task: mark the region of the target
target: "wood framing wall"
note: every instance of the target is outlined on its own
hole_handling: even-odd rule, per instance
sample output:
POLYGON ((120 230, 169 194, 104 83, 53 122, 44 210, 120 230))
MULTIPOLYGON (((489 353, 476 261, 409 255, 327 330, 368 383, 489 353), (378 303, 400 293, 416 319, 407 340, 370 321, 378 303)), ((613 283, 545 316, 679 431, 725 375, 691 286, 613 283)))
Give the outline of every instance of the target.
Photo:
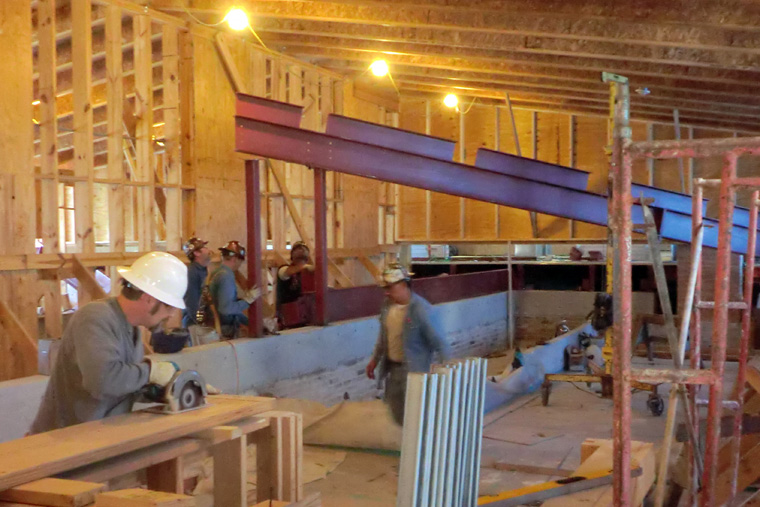
MULTIPOLYGON (((398 116, 382 107, 354 97, 351 85, 338 75, 297 60, 267 52, 252 41, 199 26, 120 0, 74 0, 67 2, 25 0, 0 3, 1 52, 5 62, 14 62, 13 72, 4 72, 0 85, 0 154, 0 381, 37 372, 37 337, 59 338, 63 330, 62 310, 67 308, 60 281, 70 277, 79 280, 79 304, 103 294, 92 277, 96 266, 112 277, 112 292, 118 292, 116 265, 128 264, 142 253, 156 249, 179 252, 182 242, 194 235, 206 238, 214 249, 233 239, 246 243, 244 160, 234 152, 235 90, 304 106, 303 127, 323 131, 328 114, 335 112, 393 125, 398 116)), ((392 243, 395 199, 391 185, 328 173, 328 245, 335 254, 330 265, 330 284, 338 286, 372 283, 383 258, 381 243, 392 243)), ((271 161, 262 168, 262 239, 276 249, 268 257, 271 266, 288 256, 286 245, 302 239, 310 244, 314 234, 314 197, 312 172, 305 167, 271 161)))
MULTIPOLYGON (((539 214, 537 218, 537 235, 533 234, 529 215, 526 211, 402 186, 399 190, 398 241, 406 241, 455 243, 472 241, 485 242, 556 240, 605 240, 606 228, 539 214)), ((607 119, 601 116, 580 116, 515 108, 514 114, 521 154, 544 161, 578 168, 590 172, 588 190, 606 194, 608 165, 605 149, 607 134, 607 119)), ((473 165, 478 148, 482 147, 517 154, 509 112, 506 106, 460 104, 461 112, 447 108, 438 100, 408 97, 401 100, 400 127, 456 141, 455 158, 473 165)), ((637 161, 634 166, 633 181, 681 192, 678 160, 659 160, 652 163, 637 161)), ((674 139, 674 125, 644 123, 632 121, 633 140, 654 139, 674 139)), ((690 170, 695 177, 715 178, 720 176, 721 159, 703 159, 683 162, 683 171, 686 176, 690 170)), ((681 131, 682 138, 731 137, 731 132, 683 127, 681 131)), ((717 194, 715 189, 708 189, 705 196, 712 200, 708 205, 708 215, 717 216, 717 194)), ((749 174, 752 169, 750 162, 740 165, 739 173, 749 174)), ((686 193, 690 193, 689 178, 685 176, 686 193)))

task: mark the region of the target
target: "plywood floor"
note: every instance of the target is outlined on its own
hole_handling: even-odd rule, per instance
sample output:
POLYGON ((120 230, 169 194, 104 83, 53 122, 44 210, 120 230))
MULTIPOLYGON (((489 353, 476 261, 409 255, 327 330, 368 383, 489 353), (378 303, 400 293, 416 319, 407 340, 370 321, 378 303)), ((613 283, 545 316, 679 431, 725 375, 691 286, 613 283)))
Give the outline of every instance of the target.
MULTIPOLYGON (((559 383, 554 386, 549 406, 543 407, 537 394, 528 395, 516 400, 511 404, 487 415, 485 433, 493 438, 484 438, 480 488, 481 494, 488 494, 529 485, 549 480, 548 476, 495 470, 492 465, 496 460, 546 467, 573 469, 578 466, 580 445, 588 437, 611 438, 612 400, 606 400, 588 392, 587 386, 559 383), (511 441, 498 439, 502 437, 511 441)), ((327 478, 306 485, 305 492, 321 491, 323 504, 337 507, 370 506, 394 506, 398 473, 398 457, 361 452, 348 452, 346 459, 327 478)), ((633 410, 632 435, 635 440, 653 442, 658 446, 664 432, 665 416, 653 417, 646 408, 647 392, 633 394, 633 410)), ((634 365, 652 367, 645 359, 635 358, 634 365)), ((726 378, 735 378, 735 368, 729 363, 726 378)), ((670 385, 662 385, 660 391, 666 400, 670 385)), ((667 366, 668 362, 658 360, 655 366, 667 366)), ((734 381, 726 381, 728 391, 734 381)))

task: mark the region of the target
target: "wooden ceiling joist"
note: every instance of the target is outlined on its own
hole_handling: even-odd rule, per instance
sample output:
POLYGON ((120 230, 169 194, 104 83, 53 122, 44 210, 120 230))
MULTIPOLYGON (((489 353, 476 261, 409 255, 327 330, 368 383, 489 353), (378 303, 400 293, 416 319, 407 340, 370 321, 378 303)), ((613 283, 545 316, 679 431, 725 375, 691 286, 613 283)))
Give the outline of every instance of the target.
MULTIPOLYGON (((394 27, 421 28, 466 32, 491 33, 532 37, 546 37, 606 42, 623 42, 647 46, 657 46, 699 49, 723 49, 728 45, 737 50, 756 51, 758 32, 753 26, 726 28, 718 24, 705 24, 696 29, 686 22, 664 24, 655 20, 630 20, 627 15, 616 17, 585 16, 568 12, 563 15, 547 12, 547 5, 541 10, 524 7, 516 11, 499 7, 496 2, 491 9, 444 8, 438 8, 406 2, 287 1, 239 0, 234 5, 245 9, 257 18, 274 18, 360 24, 373 24, 394 27)), ((150 0, 151 7, 180 15, 187 10, 197 13, 224 14, 217 0, 150 0)), ((709 2, 697 0, 695 3, 707 6, 709 2)), ((563 2, 551 2, 553 7, 563 2)), ((566 2, 576 7, 578 2, 566 2)), ((697 11, 693 6, 687 11, 697 11)))

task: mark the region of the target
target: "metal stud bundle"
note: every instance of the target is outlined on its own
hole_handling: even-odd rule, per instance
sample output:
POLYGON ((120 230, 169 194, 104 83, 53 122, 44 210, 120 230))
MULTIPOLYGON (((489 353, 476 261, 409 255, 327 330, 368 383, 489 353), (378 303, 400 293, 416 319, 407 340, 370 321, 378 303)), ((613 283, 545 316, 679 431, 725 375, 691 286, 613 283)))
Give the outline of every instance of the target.
POLYGON ((477 505, 481 450, 487 360, 478 358, 457 362, 434 368, 434 372, 429 374, 412 373, 408 375, 397 501, 397 507, 469 507, 477 505))

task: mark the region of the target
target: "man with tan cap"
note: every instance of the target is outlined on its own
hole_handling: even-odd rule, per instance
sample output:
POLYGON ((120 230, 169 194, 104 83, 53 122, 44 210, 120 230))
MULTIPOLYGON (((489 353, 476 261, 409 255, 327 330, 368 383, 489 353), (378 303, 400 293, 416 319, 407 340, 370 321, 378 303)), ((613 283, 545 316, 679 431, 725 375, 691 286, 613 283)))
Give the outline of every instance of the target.
POLYGON ((187 285, 187 267, 179 259, 165 252, 152 252, 137 259, 130 268, 120 266, 118 270, 123 279, 121 294, 116 297, 89 303, 78 310, 68 324, 62 338, 60 349, 40 408, 29 433, 38 433, 130 412, 140 390, 147 384, 167 385, 178 369, 174 363, 144 359, 139 327, 154 328, 170 317, 176 310, 186 308, 183 299, 187 285))
POLYGON ((375 379, 375 369, 379 367, 378 383, 385 379, 385 401, 389 406, 394 419, 399 425, 403 425, 407 376, 408 372, 429 372, 436 352, 441 362, 446 361, 450 358, 450 346, 440 333, 434 320, 434 310, 429 302, 411 290, 411 275, 401 264, 392 264, 383 271, 381 285, 385 288, 386 298, 380 313, 380 332, 371 358, 366 367, 366 374, 371 379, 375 379))

